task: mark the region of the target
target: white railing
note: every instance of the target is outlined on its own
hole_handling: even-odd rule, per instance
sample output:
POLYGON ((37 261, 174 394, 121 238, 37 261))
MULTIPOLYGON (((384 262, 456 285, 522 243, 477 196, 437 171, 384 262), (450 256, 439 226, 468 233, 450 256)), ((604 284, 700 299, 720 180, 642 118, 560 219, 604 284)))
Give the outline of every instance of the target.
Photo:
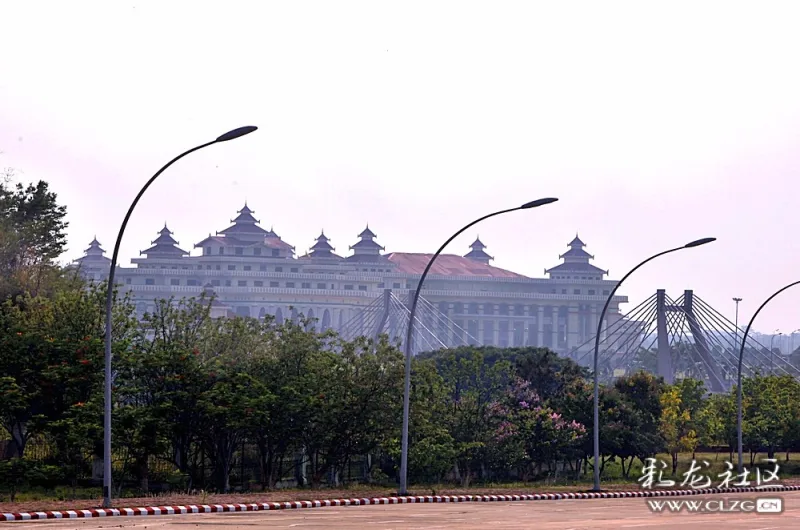
MULTIPOLYGON (((224 293, 239 294, 276 294, 295 295, 308 294, 316 296, 330 296, 367 298, 375 298, 382 295, 382 291, 335 290, 290 288, 248 287, 226 286, 212 286, 211 289, 218 294, 224 293)), ((125 284, 124 287, 130 291, 141 292, 201 293, 204 290, 204 286, 182 286, 160 285, 137 285, 125 284)))
POLYGON ((155 268, 151 269, 141 268, 119 268, 116 276, 123 278, 127 275, 136 276, 157 276, 161 275, 168 276, 219 276, 235 278, 244 277, 274 278, 285 279, 331 281, 373 282, 382 282, 391 281, 390 277, 377 275, 376 273, 352 275, 338 274, 262 271, 226 270, 190 269, 155 268))
MULTIPOLYGON (((355 278, 365 281, 377 281, 408 280, 414 282, 418 281, 422 274, 403 273, 396 271, 381 273, 360 271, 347 268, 335 273, 318 273, 259 271, 196 269, 197 261, 193 261, 192 265, 182 264, 182 259, 198 259, 194 257, 169 261, 140 259, 135 259, 134 263, 145 265, 151 263, 159 267, 151 268, 118 267, 118 274, 151 274, 158 272, 169 274, 177 274, 191 272, 195 274, 220 275, 227 273, 268 277, 278 277, 302 279, 328 279, 355 278), (161 268, 162 264, 172 267, 178 262, 178 267, 189 266, 187 269, 161 268)), ((616 285, 616 280, 598 280, 503 277, 468 275, 441 275, 433 273, 426 278, 433 281, 465 281, 503 283, 542 284, 550 285, 557 284, 611 286, 616 285)), ((264 262, 255 261, 251 258, 236 256, 223 256, 223 263, 251 264, 251 266, 260 267, 264 262)), ((268 265, 292 268, 302 268, 303 264, 278 260, 274 258, 268 265)))
MULTIPOLYGON (((407 291, 406 281, 393 281, 399 278, 386 276, 360 275, 355 277, 338 275, 313 273, 293 273, 262 271, 197 270, 185 269, 123 269, 118 273, 118 277, 122 282, 127 275, 139 277, 143 276, 218 277, 231 278, 234 282, 238 278, 259 278, 306 281, 310 283, 318 282, 359 283, 376 284, 384 282, 385 286, 377 289, 390 288, 399 291, 407 291), (401 283, 401 287, 393 287, 394 283, 401 283)), ((453 293, 476 293, 489 292, 491 296, 528 297, 541 298, 544 294, 548 300, 554 295, 563 300, 595 300, 594 296, 599 296, 604 302, 605 296, 601 295, 559 295, 555 293, 530 293, 498 290, 484 291, 472 291, 443 289, 438 291, 453 293)), ((615 282, 605 282, 601 284, 597 282, 584 282, 599 288, 614 286, 615 282)), ((565 284, 568 281, 552 280, 543 280, 542 285, 565 284)), ((311 288, 315 290, 322 291, 322 289, 311 288)))
MULTIPOLYGON (((568 302, 572 301, 585 302, 605 302, 607 296, 597 295, 571 295, 547 293, 523 293, 488 291, 436 290, 422 289, 422 295, 426 298, 436 297, 450 299, 455 298, 465 301, 477 298, 491 298, 501 300, 538 300, 556 302, 568 302)), ((255 287, 220 286, 211 286, 216 293, 245 294, 304 295, 367 298, 374 298, 382 296, 383 289, 368 291, 332 289, 255 287)), ((198 293, 203 292, 204 286, 141 285, 125 284, 125 288, 137 292, 198 293)), ((628 303, 627 296, 615 295, 611 301, 618 303, 628 303)), ((406 289, 391 289, 396 293, 408 294, 412 290, 406 289)))
MULTIPOLYGON (((565 301, 605 302, 607 295, 575 295, 551 293, 527 293, 492 291, 472 291, 430 290, 423 287, 421 295, 427 298, 432 296, 443 297, 454 297, 465 298, 482 297, 524 299, 565 301)), ((629 302, 627 296, 621 295, 615 295, 611 302, 625 303, 629 302)), ((407 293, 412 290, 407 289, 391 289, 397 293, 407 293)))

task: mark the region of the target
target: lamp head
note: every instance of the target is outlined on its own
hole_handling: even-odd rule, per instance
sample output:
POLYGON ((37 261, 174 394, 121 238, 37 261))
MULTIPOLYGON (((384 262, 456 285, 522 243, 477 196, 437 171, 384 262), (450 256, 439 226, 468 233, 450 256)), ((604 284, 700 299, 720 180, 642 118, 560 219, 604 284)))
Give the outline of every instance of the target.
POLYGON ((708 237, 710 238, 704 238, 690 242, 690 243, 686 244, 684 248, 692 248, 716 241, 716 238, 712 237, 708 237))
POLYGON ((230 131, 218 137, 215 141, 218 142, 223 142, 233 140, 248 134, 257 130, 257 126, 244 126, 230 131))
POLYGON ((537 207, 553 203, 559 200, 558 198, 544 198, 536 200, 526 203, 519 207, 519 209, 528 209, 537 207))

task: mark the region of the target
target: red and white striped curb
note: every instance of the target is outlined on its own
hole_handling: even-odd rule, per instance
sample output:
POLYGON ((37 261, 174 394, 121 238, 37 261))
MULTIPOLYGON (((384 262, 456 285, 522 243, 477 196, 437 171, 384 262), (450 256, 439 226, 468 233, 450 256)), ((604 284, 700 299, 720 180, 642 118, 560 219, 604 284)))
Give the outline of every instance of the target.
POLYGON ((0 513, 0 521, 21 521, 25 520, 87 518, 129 516, 172 515, 178 514, 265 511, 342 506, 384 505, 426 503, 502 502, 507 501, 526 501, 582 499, 639 498, 701 495, 708 494, 763 492, 777 492, 800 491, 800 486, 787 486, 750 487, 736 488, 711 488, 691 490, 647 490, 628 492, 548 493, 536 494, 508 495, 405 496, 324 500, 237 504, 225 504, 120 508, 11 513, 0 513))

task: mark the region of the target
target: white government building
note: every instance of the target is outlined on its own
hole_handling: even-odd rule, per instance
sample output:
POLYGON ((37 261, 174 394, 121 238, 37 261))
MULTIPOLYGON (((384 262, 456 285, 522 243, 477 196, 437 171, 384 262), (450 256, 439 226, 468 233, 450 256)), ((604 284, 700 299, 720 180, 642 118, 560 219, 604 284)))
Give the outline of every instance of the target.
MULTIPOLYGON (((215 293, 215 314, 261 317, 272 314, 279 321, 302 314, 316 319, 320 327, 340 330, 388 289, 404 298, 415 288, 431 254, 397 252, 385 253, 369 226, 362 232, 347 257, 338 256, 323 231, 307 254, 295 257, 295 247, 281 239, 272 229, 264 230, 246 204, 229 227, 193 245, 202 252, 194 256, 179 247, 166 224, 149 248, 140 252, 143 257, 131 259, 133 267, 117 267, 115 282, 130 291, 139 313, 152 310, 155 299, 199 296, 203 291, 215 293)), ((609 273, 589 263, 593 257, 584 250, 585 245, 576 235, 560 258, 564 262, 545 271, 547 278, 533 278, 492 266, 484 244, 477 239, 465 256, 445 254, 438 257, 423 286, 422 297, 444 314, 452 326, 439 338, 449 345, 458 343, 453 330, 461 329, 484 345, 509 346, 545 346, 561 353, 572 352, 593 337, 603 304, 616 282, 604 278, 609 273)), ((110 260, 95 237, 83 256, 74 263, 87 278, 97 281, 107 279, 110 260)), ((607 319, 610 323, 619 318, 619 305, 628 301, 626 296, 614 296, 607 319)))

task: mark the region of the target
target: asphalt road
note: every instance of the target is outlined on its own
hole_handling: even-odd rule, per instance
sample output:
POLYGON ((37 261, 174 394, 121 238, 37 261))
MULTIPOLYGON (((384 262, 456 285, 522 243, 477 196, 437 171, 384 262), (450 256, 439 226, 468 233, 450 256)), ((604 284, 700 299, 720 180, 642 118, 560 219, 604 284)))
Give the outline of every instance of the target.
MULTIPOLYGON (((783 512, 779 514, 733 513, 651 513, 647 503, 648 499, 605 499, 513 502, 424 504, 336 507, 278 511, 107 518, 13 522, 6 525, 38 526, 51 530, 84 530, 126 528, 157 530, 223 529, 228 530, 255 530, 263 528, 336 529, 370 528, 379 529, 545 529, 571 530, 596 529, 681 529, 692 528, 736 530, 776 530, 800 528, 800 491, 783 494, 769 493, 760 497, 783 498, 783 512)), ((752 494, 693 496, 690 501, 706 500, 729 502, 733 499, 752 500, 757 497, 752 494)))

